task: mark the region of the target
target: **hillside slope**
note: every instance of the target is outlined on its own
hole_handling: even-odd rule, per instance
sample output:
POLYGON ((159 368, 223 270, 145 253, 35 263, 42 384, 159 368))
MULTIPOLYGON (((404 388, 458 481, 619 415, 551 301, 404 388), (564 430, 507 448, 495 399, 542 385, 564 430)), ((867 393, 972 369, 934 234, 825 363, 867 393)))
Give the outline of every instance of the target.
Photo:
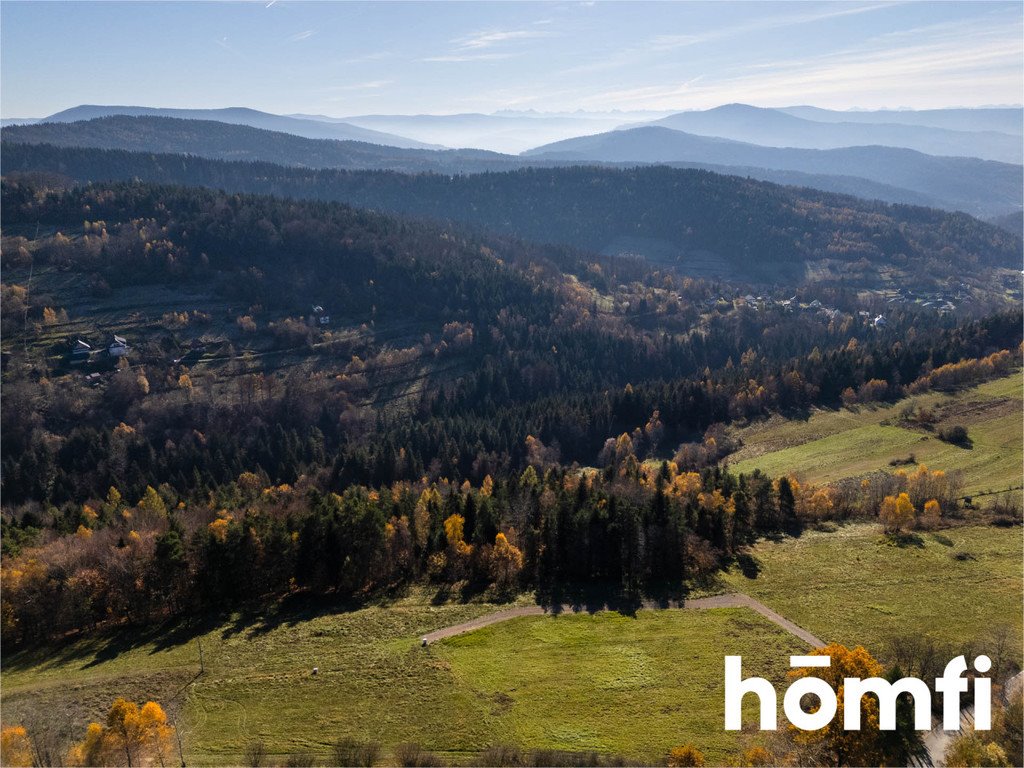
POLYGON ((792 114, 782 110, 755 107, 743 104, 731 104, 707 110, 683 112, 650 123, 698 135, 731 139, 764 146, 827 149, 857 146, 877 145, 906 148, 933 155, 971 157, 1017 164, 1022 162, 1021 135, 990 130, 959 130, 901 123, 865 122, 835 120, 821 121, 792 114))
POLYGON ((685 272, 695 260, 751 281, 802 280, 811 264, 841 271, 835 278, 864 286, 876 285, 882 273, 898 269, 909 284, 979 279, 987 267, 1020 268, 1020 238, 962 214, 865 202, 855 198, 785 187, 698 170, 651 167, 626 169, 576 168, 532 169, 454 177, 387 173, 289 169, 265 164, 225 163, 173 155, 157 156, 92 150, 4 145, 5 173, 14 169, 57 172, 82 181, 132 179, 216 187, 230 190, 340 201, 369 208, 444 221, 450 220, 533 241, 562 244, 615 255, 623 238, 631 242, 626 251, 665 261, 685 272))
POLYGON ((457 172, 512 168, 522 164, 517 158, 478 150, 437 150, 405 148, 360 141, 302 137, 282 130, 270 130, 209 120, 182 119, 169 117, 116 115, 69 123, 55 122, 3 128, 4 139, 27 144, 45 143, 60 146, 80 146, 137 151, 187 154, 214 159, 260 161, 315 168, 374 169, 382 168, 411 172, 426 171, 457 172))
POLYGON ((944 204, 977 215, 997 215, 1021 208, 1024 171, 1021 166, 971 158, 937 157, 910 150, 890 147, 868 146, 824 150, 766 147, 724 139, 698 136, 660 126, 647 126, 558 142, 530 150, 524 156, 542 159, 581 162, 638 162, 653 163, 694 162, 752 166, 808 173, 855 176, 907 189, 942 200, 944 204))
MULTIPOLYGON (((579 164, 636 165, 637 160, 610 163, 588 160, 512 156, 478 150, 450 150, 436 151, 385 147, 359 142, 307 139, 289 134, 218 122, 159 117, 114 116, 69 123, 50 123, 2 129, 3 140, 25 144, 45 144, 164 153, 181 153, 222 160, 245 160, 314 168, 368 169, 454 174, 509 170, 521 167, 550 167, 579 164)), ((666 163, 675 166, 693 167, 778 183, 796 185, 887 202, 971 210, 971 205, 999 215, 1008 212, 1003 186, 974 189, 975 202, 965 206, 958 191, 951 200, 944 197, 941 186, 932 194, 866 178, 857 167, 848 167, 849 175, 805 172, 738 164, 738 160, 711 154, 723 162, 692 161, 666 163)), ((19 169, 23 153, 15 153, 15 157, 4 156, 4 167, 19 169)))
POLYGON ((331 123, 314 120, 277 115, 246 108, 200 109, 181 109, 129 106, 81 105, 49 116, 39 122, 52 123, 65 123, 114 116, 142 116, 214 121, 229 124, 246 125, 267 130, 280 131, 307 138, 318 139, 352 140, 387 146, 406 148, 435 148, 437 147, 390 133, 378 131, 341 122, 331 123))

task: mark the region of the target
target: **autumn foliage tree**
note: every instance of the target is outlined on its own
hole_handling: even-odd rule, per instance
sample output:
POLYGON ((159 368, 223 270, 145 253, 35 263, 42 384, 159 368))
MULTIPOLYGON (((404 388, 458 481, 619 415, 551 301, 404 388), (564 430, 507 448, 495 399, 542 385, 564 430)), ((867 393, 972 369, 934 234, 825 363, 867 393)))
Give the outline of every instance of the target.
MULTIPOLYGON (((793 742, 816 755, 817 764, 838 766, 885 765, 906 765, 908 744, 914 738, 902 739, 894 748, 892 732, 879 731, 879 702, 873 695, 864 695, 860 701, 861 729, 848 731, 844 729, 845 706, 843 687, 845 678, 857 678, 886 677, 882 665, 861 646, 850 649, 840 644, 834 643, 814 651, 810 655, 830 657, 830 666, 794 669, 788 674, 795 678, 814 676, 825 680, 837 695, 837 711, 831 722, 820 730, 806 731, 790 726, 789 735, 793 742)), ((906 709, 906 702, 897 703, 897 730, 912 728, 906 709)), ((815 706, 810 711, 817 711, 815 706)))
POLYGON ((668 759, 668 766, 671 768, 699 768, 705 765, 703 754, 693 744, 687 744, 675 747, 670 751, 668 759))
POLYGON ((522 552, 507 540, 505 533, 499 532, 496 536, 491 555, 490 570, 496 587, 501 591, 508 591, 514 587, 522 570, 524 561, 522 552))
POLYGON ((884 528, 887 533, 899 533, 908 529, 913 526, 915 517, 915 510, 908 493, 900 493, 898 497, 886 496, 882 502, 879 514, 879 518, 884 528))
POLYGON ((35 764, 32 747, 25 727, 19 725, 6 727, 0 730, 0 764, 7 766, 31 766, 35 764))
POLYGON ((141 706, 118 697, 113 703, 108 713, 105 725, 94 722, 89 725, 84 740, 73 746, 68 756, 70 764, 82 766, 126 765, 130 768, 154 762, 164 766, 170 760, 172 753, 173 726, 168 725, 166 713, 158 703, 150 701, 141 706))

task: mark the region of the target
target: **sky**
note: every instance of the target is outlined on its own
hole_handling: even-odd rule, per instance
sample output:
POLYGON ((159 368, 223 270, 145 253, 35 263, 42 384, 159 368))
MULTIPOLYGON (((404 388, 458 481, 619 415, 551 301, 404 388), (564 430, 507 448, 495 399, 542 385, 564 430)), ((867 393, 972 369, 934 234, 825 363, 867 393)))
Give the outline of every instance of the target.
POLYGON ((0 4, 0 116, 41 117, 82 103, 191 108, 242 106, 283 114, 302 113, 339 117, 366 114, 440 114, 510 110, 567 111, 678 111, 741 102, 763 106, 807 104, 830 108, 919 108, 1021 104, 1024 81, 1024 3, 1016 2, 395 2, 33 2, 5 0, 0 4))

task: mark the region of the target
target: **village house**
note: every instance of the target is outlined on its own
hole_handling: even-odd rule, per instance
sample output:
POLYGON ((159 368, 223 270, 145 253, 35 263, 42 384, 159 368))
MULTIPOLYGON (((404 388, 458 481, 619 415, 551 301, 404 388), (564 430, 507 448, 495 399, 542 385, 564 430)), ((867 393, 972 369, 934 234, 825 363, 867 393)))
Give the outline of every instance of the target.
POLYGON ((107 355, 111 358, 118 358, 126 356, 129 350, 129 347, 124 337, 113 335, 112 340, 107 349, 107 355))
POLYGON ((325 327, 330 325, 330 315, 321 305, 314 305, 308 319, 309 325, 316 327, 325 327))
POLYGON ((68 357, 68 364, 74 366, 88 364, 92 351, 91 345, 80 339, 76 339, 71 345, 68 357))

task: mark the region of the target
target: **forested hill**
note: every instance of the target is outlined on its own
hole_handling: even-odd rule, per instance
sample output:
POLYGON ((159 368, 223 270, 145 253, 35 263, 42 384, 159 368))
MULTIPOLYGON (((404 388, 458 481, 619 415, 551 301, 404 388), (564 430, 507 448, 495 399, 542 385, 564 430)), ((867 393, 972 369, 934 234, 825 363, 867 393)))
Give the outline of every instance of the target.
POLYGON ((408 172, 432 171, 450 173, 502 170, 520 167, 524 162, 513 156, 482 150, 441 150, 394 147, 354 140, 314 139, 289 133, 211 120, 178 119, 169 117, 117 115, 74 122, 57 122, 5 127, 2 132, 5 141, 29 144, 46 144, 148 152, 188 154, 212 159, 258 161, 315 168, 356 169, 387 169, 408 172))
POLYGON ((838 403, 846 389, 876 380, 896 394, 927 371, 958 360, 1017 348, 1020 342, 1020 309, 975 323, 909 305, 888 307, 889 324, 879 329, 857 310, 878 307, 878 299, 847 291, 814 290, 837 309, 789 311, 776 303, 762 310, 717 298, 720 286, 552 246, 541 246, 409 221, 333 204, 131 183, 83 185, 62 191, 21 180, 4 180, 0 215, 4 223, 2 328, 10 351, 1 434, 4 503, 72 503, 103 496, 112 484, 133 499, 163 483, 198 495, 247 471, 257 471, 281 484, 330 467, 332 487, 431 477, 474 478, 522 471, 528 451, 593 465, 609 438, 652 424, 669 446, 695 438, 716 423, 766 415, 770 410, 838 403), (68 342, 81 337, 93 341, 122 332, 132 345, 130 368, 98 370, 100 387, 67 373, 68 342), (325 330, 307 320, 315 301, 329 307, 332 320, 325 330), (53 373, 56 390, 33 379, 41 369, 53 373), (206 359, 201 349, 185 364, 193 340, 211 346, 206 359))
POLYGON ((530 150, 526 155, 532 158, 566 162, 643 162, 652 163, 695 162, 750 166, 797 171, 814 174, 851 175, 929 195, 942 200, 944 206, 978 215, 1002 214, 1021 207, 1022 169, 1020 165, 966 157, 939 157, 904 148, 888 146, 849 146, 831 149, 809 149, 789 146, 781 147, 764 146, 714 137, 694 135, 662 126, 646 126, 569 139, 530 150))
POLYGON ((453 221, 520 238, 613 253, 619 241, 640 242, 629 248, 644 255, 644 244, 654 243, 660 257, 685 270, 695 261, 754 282, 801 278, 810 265, 840 265, 840 272, 856 270, 857 280, 871 282, 880 270, 896 267, 923 281, 973 276, 982 267, 1020 268, 1021 238, 965 215, 917 207, 887 205, 806 189, 786 187, 698 170, 655 167, 608 169, 591 167, 534 169, 451 177, 430 174, 406 175, 388 172, 297 169, 260 163, 222 162, 178 155, 152 155, 108 150, 3 144, 3 171, 46 171, 66 175, 77 181, 124 179, 214 187, 232 191, 345 202, 357 206, 439 220, 453 221))
POLYGON ((403 149, 360 142, 304 138, 295 134, 207 120, 187 120, 165 117, 120 115, 68 123, 59 122, 5 127, 2 132, 4 142, 194 155, 211 159, 256 161, 308 168, 382 170, 455 174, 510 170, 525 167, 555 167, 571 165, 598 165, 618 167, 652 164, 692 167, 898 203, 932 205, 949 210, 961 210, 984 218, 1021 210, 1022 168, 1018 165, 983 161, 969 157, 936 157, 909 150, 882 146, 852 147, 824 151, 767 147, 690 134, 655 126, 583 137, 529 151, 524 157, 470 149, 449 150, 403 149))

